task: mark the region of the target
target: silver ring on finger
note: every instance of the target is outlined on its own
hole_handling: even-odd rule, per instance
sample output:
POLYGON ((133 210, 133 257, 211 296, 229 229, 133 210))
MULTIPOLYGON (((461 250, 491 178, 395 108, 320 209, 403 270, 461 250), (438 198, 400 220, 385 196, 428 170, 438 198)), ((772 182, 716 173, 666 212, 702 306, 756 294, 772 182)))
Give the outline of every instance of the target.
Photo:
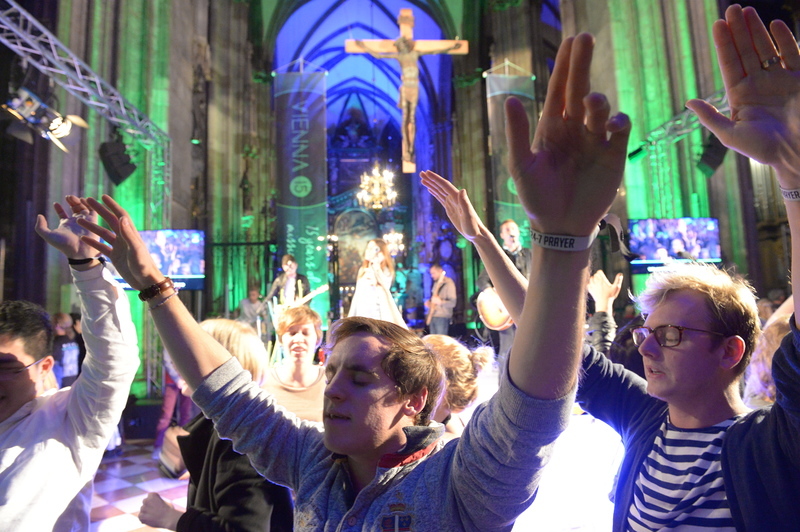
POLYGON ((776 55, 775 55, 763 61, 761 64, 762 69, 767 70, 772 66, 781 63, 781 57, 776 55))

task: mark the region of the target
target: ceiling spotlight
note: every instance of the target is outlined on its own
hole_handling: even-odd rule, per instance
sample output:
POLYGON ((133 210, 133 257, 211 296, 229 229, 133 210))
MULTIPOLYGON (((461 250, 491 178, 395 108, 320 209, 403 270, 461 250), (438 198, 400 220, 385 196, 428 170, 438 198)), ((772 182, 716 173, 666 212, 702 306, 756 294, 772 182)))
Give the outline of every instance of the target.
POLYGON ((27 135, 23 131, 23 126, 32 130, 42 137, 50 140, 64 152, 68 151, 64 145, 59 139, 63 138, 70 134, 73 125, 84 128, 88 128, 88 124, 80 117, 76 115, 63 116, 54 109, 47 106, 36 94, 22 86, 5 104, 0 105, 0 107, 16 118, 18 122, 13 122, 6 131, 11 136, 32 144, 33 138, 29 131, 27 135))

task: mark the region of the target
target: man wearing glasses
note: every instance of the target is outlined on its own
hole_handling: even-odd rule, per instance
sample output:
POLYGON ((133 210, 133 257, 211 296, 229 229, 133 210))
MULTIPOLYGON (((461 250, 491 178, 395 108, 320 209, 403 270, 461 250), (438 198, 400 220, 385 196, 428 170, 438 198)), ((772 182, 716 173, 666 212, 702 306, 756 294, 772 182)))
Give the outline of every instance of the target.
MULTIPOLYGON (((791 330, 774 356, 773 371, 778 397, 773 407, 752 411, 743 404, 739 384, 761 329, 756 301, 749 283, 710 266, 695 265, 652 275, 638 301, 646 322, 632 333, 643 359, 646 382, 591 351, 582 364, 585 374, 577 398, 586 411, 610 424, 621 436, 626 449, 615 497, 614 530, 692 529, 796 531, 800 514, 800 334, 797 328, 797 300, 791 330)), ((791 231, 797 236, 800 231, 800 143, 797 130, 800 117, 800 51, 787 25, 774 20, 768 32, 753 8, 728 7, 725 20, 714 23, 713 34, 733 118, 727 118, 705 102, 693 99, 686 106, 727 146, 773 168, 784 197, 791 231)), ((800 245, 793 241, 793 281, 796 286, 800 245)))
POLYGON ((38 218, 36 230, 47 242, 67 256, 81 303, 84 335, 87 351, 82 373, 72 386, 59 390, 49 389, 54 361, 52 356, 53 328, 48 314, 40 306, 24 301, 0 302, 0 527, 4 530, 89 530, 93 478, 109 439, 118 423, 139 363, 136 333, 131 318, 127 298, 100 261, 95 250, 79 239, 88 233, 77 225, 76 219, 93 216, 86 205, 74 196, 67 196, 67 202, 72 211, 69 215, 59 204, 55 207, 61 221, 56 229, 49 230, 43 215, 38 218))
POLYGON ((626 448, 616 493, 615 525, 625 524, 631 530, 678 527, 689 524, 721 530, 736 530, 734 491, 742 504, 753 504, 731 479, 734 469, 724 465, 735 453, 728 447, 722 448, 726 439, 739 440, 743 435, 764 441, 764 454, 768 454, 769 433, 748 432, 754 421, 742 400, 739 389, 741 379, 760 331, 757 309, 751 287, 745 281, 709 265, 694 264, 652 274, 643 293, 637 299, 645 319, 644 326, 633 330, 633 340, 643 358, 646 382, 592 350, 584 360, 584 376, 577 396, 581 406, 594 416, 605 421, 620 433, 626 448))
MULTIPOLYGON (((756 300, 747 282, 709 266, 695 264, 652 275, 638 300, 646 322, 633 333, 644 364, 645 379, 615 364, 588 345, 583 346, 582 375, 576 399, 587 412, 611 425, 620 435, 626 450, 615 493, 613 531, 688 530, 743 531, 797 531, 800 518, 800 335, 797 318, 800 313, 800 298, 796 298, 791 332, 774 355, 772 371, 777 390, 775 405, 750 412, 742 400, 738 386, 760 331, 756 300)), ((753 8, 732 5, 712 29, 732 116, 724 116, 703 100, 691 100, 686 104, 724 145, 773 168, 785 202, 788 221, 795 238, 800 234, 800 49, 786 24, 774 20, 768 31, 753 8)), ((529 286, 490 237, 467 198, 447 181, 427 173, 422 181, 445 206, 456 227, 476 246, 512 318, 517 319, 535 298, 521 298, 529 286)), ((573 291, 579 278, 559 278, 550 270, 551 280, 536 274, 535 290, 548 289, 558 280, 560 293, 551 297, 550 317, 563 322, 573 319, 572 308, 581 308, 585 295, 573 291)), ((574 338, 554 326, 539 326, 535 333, 545 342, 557 337, 566 345, 574 338)), ((793 239, 792 285, 800 285, 800 243, 793 239)), ((526 185, 516 182, 523 205, 526 185)), ((573 333, 583 328, 579 320, 572 320, 573 333)), ((552 230, 556 234, 571 236, 583 233, 552 230)), ((578 189, 577 178, 564 186, 578 189)), ((540 248, 544 239, 531 239, 540 248)), ((565 354, 552 354, 553 363, 565 354)))

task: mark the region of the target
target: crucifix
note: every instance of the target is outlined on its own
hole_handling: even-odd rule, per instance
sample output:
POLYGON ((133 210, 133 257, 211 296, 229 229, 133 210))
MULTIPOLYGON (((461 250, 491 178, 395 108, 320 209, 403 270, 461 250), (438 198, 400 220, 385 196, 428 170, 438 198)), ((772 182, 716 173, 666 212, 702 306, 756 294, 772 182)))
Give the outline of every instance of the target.
POLYGON ((403 173, 412 173, 416 171, 414 150, 415 134, 415 116, 419 95, 419 71, 418 60, 420 56, 434 54, 457 54, 462 55, 468 53, 468 40, 413 40, 414 20, 412 10, 406 8, 400 10, 398 21, 401 36, 395 40, 366 40, 348 39, 345 43, 345 51, 349 53, 368 53, 374 57, 395 59, 399 62, 401 73, 401 85, 399 89, 398 107, 402 110, 402 167, 403 173))

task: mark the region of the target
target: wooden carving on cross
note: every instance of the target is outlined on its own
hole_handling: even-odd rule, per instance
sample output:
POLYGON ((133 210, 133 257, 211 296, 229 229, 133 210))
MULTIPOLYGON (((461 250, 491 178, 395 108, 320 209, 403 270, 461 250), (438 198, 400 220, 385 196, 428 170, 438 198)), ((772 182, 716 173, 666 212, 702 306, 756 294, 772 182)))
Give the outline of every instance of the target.
POLYGON ((468 40, 413 40, 414 17, 411 9, 401 9, 398 19, 400 30, 400 37, 395 40, 366 40, 348 39, 345 43, 345 51, 349 53, 368 53, 374 57, 395 59, 400 63, 401 77, 398 105, 402 111, 402 130, 403 140, 402 145, 403 173, 412 173, 416 171, 414 147, 415 137, 415 114, 419 97, 419 69, 418 60, 420 56, 434 54, 468 54, 468 40))

